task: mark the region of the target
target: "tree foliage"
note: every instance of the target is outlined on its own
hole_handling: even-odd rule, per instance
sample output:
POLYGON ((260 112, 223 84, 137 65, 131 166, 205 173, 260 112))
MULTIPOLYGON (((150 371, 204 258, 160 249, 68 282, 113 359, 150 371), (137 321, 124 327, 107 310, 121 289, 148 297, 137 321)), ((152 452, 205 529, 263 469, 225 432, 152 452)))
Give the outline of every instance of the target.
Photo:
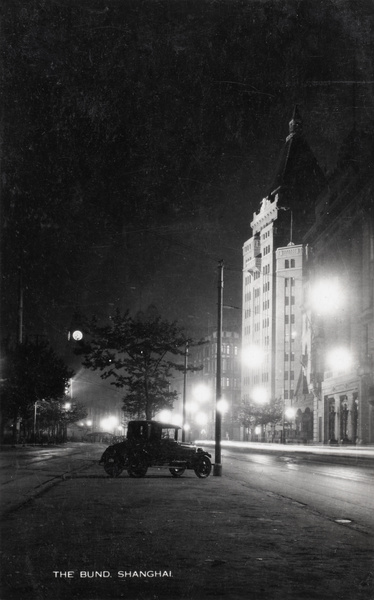
POLYGON ((73 402, 68 409, 64 407, 61 402, 55 400, 53 401, 40 403, 37 408, 37 431, 47 434, 50 439, 56 439, 56 441, 66 441, 66 430, 69 425, 77 422, 87 417, 87 410, 82 404, 73 402))
POLYGON ((1 386, 2 401, 1 405, 2 425, 8 419, 15 421, 20 418, 27 420, 33 412, 35 402, 44 401, 48 404, 62 399, 69 381, 73 374, 67 367, 64 362, 44 340, 38 340, 34 342, 28 341, 13 348, 8 348, 5 353, 5 364, 1 386))
POLYGON ((281 399, 272 399, 269 403, 259 404, 249 401, 242 401, 241 408, 239 414, 239 419, 245 428, 253 429, 258 425, 276 424, 282 420, 283 414, 283 405, 281 399))
POLYGON ((56 355, 55 351, 49 346, 48 342, 40 340, 36 342, 27 341, 7 351, 5 360, 6 362, 4 376, 2 383, 2 410, 9 416, 21 417, 27 414, 29 407, 39 400, 51 401, 60 399, 64 396, 69 380, 73 374, 67 367, 62 359, 56 355))
MULTIPOLYGON (((170 390, 170 380, 176 371, 184 371, 183 358, 187 344, 191 345, 195 342, 186 336, 182 327, 176 323, 163 320, 154 308, 150 307, 145 313, 138 313, 134 319, 128 312, 122 313, 118 310, 111 318, 109 325, 100 326, 95 317, 88 326, 90 341, 77 350, 84 354, 83 365, 88 368, 102 371, 101 378, 106 379, 112 378, 111 384, 126 391, 123 410, 130 415, 150 419, 163 408, 171 409, 178 392, 170 390)), ((187 367, 189 371, 198 370, 194 367, 187 367)))

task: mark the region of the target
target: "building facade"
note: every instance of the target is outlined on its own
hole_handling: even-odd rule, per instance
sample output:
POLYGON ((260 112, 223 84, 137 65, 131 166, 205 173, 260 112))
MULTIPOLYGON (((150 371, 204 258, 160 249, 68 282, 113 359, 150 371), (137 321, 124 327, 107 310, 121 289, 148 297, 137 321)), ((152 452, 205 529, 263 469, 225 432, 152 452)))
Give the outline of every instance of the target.
POLYGON ((242 377, 243 400, 249 402, 267 402, 273 399, 282 399, 284 423, 287 409, 292 409, 291 441, 338 444, 374 444, 374 378, 373 367, 374 345, 374 278, 373 189, 374 153, 372 136, 354 130, 343 145, 336 170, 327 179, 323 176, 303 137, 300 117, 296 110, 289 125, 289 131, 274 182, 251 223, 252 236, 243 246, 243 307, 242 322, 243 354, 242 377))
MULTIPOLYGON (((296 108, 289 124, 289 130, 276 173, 268 194, 262 201, 258 212, 254 214, 251 224, 252 236, 243 246, 242 379, 242 396, 244 402, 265 403, 273 400, 282 401, 284 414, 294 404, 300 366, 303 352, 301 331, 302 323, 303 276, 306 250, 302 242, 306 230, 312 221, 311 212, 312 200, 317 191, 324 185, 324 177, 303 135, 300 117, 296 108)), ((277 430, 284 428, 282 423, 277 430)))
MULTIPOLYGON (((213 439, 215 435, 217 364, 217 331, 203 338, 203 344, 189 348, 188 355, 188 367, 195 367, 197 371, 188 371, 183 392, 184 378, 180 377, 173 381, 174 388, 178 393, 179 399, 173 412, 177 414, 182 414, 182 406, 183 394, 185 393, 186 413, 186 421, 189 428, 189 440, 204 437, 213 439)), ((221 361, 221 382, 223 406, 222 417, 222 431, 223 439, 240 440, 240 425, 238 418, 241 396, 241 378, 240 361, 241 335, 235 331, 222 331, 221 361)))
MULTIPOLYGON (((328 186, 317 199, 314 224, 303 239, 310 249, 305 281, 304 348, 305 359, 303 376, 313 400, 314 412, 314 442, 335 444, 366 444, 374 442, 374 389, 373 385, 374 327, 373 301, 374 297, 373 180, 373 144, 371 139, 354 131, 345 143, 337 169, 330 177, 328 186)), ((298 397, 305 400, 306 394, 299 393, 298 397)))

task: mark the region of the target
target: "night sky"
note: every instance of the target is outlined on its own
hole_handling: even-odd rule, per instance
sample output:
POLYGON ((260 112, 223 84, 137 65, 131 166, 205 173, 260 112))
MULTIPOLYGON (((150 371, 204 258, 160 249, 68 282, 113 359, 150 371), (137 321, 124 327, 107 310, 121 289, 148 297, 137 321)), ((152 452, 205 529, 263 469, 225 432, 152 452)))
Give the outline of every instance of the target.
POLYGON ((334 170, 341 144, 353 126, 371 130, 374 109, 373 94, 373 2, 342 1, 166 0, 86 0, 5 1, 2 20, 2 248, 2 311, 3 335, 16 335, 18 270, 22 270, 24 293, 24 335, 46 335, 57 349, 63 347, 75 308, 105 318, 116 307, 135 311, 154 303, 164 318, 177 319, 197 338, 211 331, 216 321, 218 260, 225 262, 224 304, 241 306, 242 245, 251 235, 250 222, 272 179, 295 103, 303 116, 305 136, 324 171, 334 170))

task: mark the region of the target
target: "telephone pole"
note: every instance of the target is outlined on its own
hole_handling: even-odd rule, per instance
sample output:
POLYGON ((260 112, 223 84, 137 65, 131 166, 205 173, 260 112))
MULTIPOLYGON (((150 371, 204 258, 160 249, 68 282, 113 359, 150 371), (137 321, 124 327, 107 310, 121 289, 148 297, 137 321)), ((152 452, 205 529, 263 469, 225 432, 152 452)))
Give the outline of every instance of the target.
POLYGON ((222 328, 223 306, 223 261, 221 260, 218 267, 218 302, 217 311, 218 315, 217 328, 217 355, 216 378, 216 411, 215 434, 215 462, 213 470, 213 476, 222 476, 221 451, 221 426, 222 419, 220 402, 222 397, 221 378, 221 366, 222 344, 222 328))

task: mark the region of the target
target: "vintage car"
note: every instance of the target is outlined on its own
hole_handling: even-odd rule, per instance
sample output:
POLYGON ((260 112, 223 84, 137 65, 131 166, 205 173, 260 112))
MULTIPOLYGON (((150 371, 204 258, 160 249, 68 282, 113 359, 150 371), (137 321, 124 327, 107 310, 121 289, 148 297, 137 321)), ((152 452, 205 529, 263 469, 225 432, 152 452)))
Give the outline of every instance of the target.
POLYGON ((125 441, 109 446, 104 452, 100 461, 109 477, 118 477, 126 469, 130 477, 144 477, 149 467, 167 467, 173 477, 179 477, 188 469, 193 469, 196 475, 201 478, 207 478, 211 471, 210 454, 192 444, 178 441, 178 433, 181 428, 177 426, 149 420, 142 421, 132 421, 128 423, 127 437, 125 441))

